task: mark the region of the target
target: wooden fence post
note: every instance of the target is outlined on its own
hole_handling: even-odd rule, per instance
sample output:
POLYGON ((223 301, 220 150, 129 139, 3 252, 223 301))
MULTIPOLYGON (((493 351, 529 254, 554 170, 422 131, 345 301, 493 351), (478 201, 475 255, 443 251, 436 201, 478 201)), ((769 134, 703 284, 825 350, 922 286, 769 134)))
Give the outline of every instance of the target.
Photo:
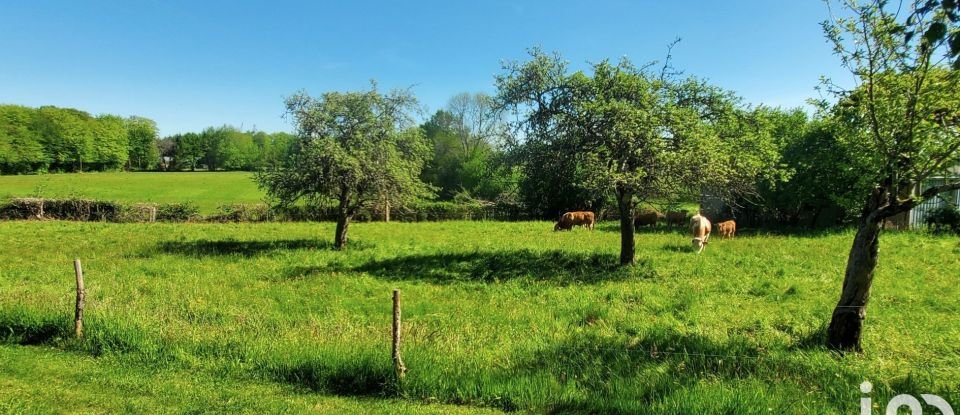
POLYGON ((76 279, 76 288, 77 292, 76 296, 75 315, 75 334, 77 338, 82 338, 83 334, 83 316, 85 297, 85 291, 82 268, 80 259, 75 259, 74 264, 76 279))
POLYGON ((392 354, 395 370, 398 380, 403 379, 406 371, 407 370, 402 360, 400 351, 401 319, 400 290, 395 288, 393 291, 393 331, 392 354))

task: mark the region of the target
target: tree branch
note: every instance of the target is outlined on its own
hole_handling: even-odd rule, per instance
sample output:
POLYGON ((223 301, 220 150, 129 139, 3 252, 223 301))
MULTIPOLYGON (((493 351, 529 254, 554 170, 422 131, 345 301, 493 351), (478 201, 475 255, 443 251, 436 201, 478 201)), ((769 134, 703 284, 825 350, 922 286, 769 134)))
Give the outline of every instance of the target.
POLYGON ((941 193, 960 189, 960 181, 937 186, 935 186, 923 191, 919 197, 901 201, 897 199, 896 203, 888 204, 874 212, 878 218, 883 219, 911 210, 921 203, 936 196, 941 193))

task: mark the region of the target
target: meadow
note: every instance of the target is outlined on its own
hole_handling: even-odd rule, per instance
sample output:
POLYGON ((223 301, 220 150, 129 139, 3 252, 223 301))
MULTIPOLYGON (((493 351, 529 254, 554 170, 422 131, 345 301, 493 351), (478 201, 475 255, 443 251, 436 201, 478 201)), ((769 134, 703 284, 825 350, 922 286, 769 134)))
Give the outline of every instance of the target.
POLYGON ((735 240, 714 240, 700 256, 690 253, 686 234, 662 228, 637 234, 638 265, 627 269, 615 267, 619 236, 614 223, 602 223, 596 231, 553 232, 548 222, 357 223, 352 228, 347 252, 331 250, 333 223, 199 224, 125 224, 28 221, 0 223, 0 412, 163 413, 490 413, 509 411, 537 413, 787 413, 857 413, 862 395, 857 386, 866 379, 876 385, 871 397, 881 405, 898 393, 934 393, 960 405, 960 283, 960 244, 957 239, 912 232, 887 232, 881 239, 881 260, 869 309, 862 354, 838 355, 821 347, 825 326, 838 296, 851 232, 780 236, 743 230, 735 240), (403 295, 403 358, 409 370, 402 383, 395 381, 390 357, 391 291, 397 287, 403 295), (84 339, 72 339, 73 275, 71 260, 82 258, 89 292, 84 339))
POLYGON ((15 197, 33 197, 56 198, 81 197, 132 203, 146 202, 159 203, 176 203, 189 202, 197 205, 202 214, 214 213, 220 204, 261 203, 265 195, 258 189, 251 172, 95 172, 79 174, 4 175, 0 175, 0 199, 15 197))

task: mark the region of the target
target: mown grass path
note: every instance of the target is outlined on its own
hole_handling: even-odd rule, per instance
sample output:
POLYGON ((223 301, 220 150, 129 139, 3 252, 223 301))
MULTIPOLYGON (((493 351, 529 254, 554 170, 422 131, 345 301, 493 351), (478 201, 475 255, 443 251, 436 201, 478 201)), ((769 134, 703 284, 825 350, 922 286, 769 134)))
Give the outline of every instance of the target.
POLYGON ((115 224, 52 222, 0 222, 0 336, 6 343, 0 349, 0 383, 19 386, 0 389, 0 401, 23 401, 38 392, 37 408, 116 408, 104 388, 158 379, 164 392, 139 398, 137 409, 160 412, 206 406, 232 412, 294 407, 305 412, 311 399, 329 399, 364 413, 366 405, 413 413, 437 409, 424 403, 466 404, 462 411, 480 408, 560 413, 857 413, 862 380, 875 383, 874 400, 884 402, 896 393, 937 393, 960 407, 960 240, 913 233, 887 233, 881 240, 881 258, 868 317, 864 354, 839 356, 820 348, 822 329, 837 298, 851 233, 804 236, 751 235, 746 229, 735 240, 714 239, 701 256, 690 254, 688 236, 663 230, 638 234, 638 265, 628 270, 615 267, 618 235, 613 224, 602 224, 597 231, 553 232, 550 222, 357 223, 352 229, 348 252, 331 251, 332 224, 115 224), (399 388, 392 380, 390 360, 391 289, 403 290, 405 382, 399 388), (86 339, 71 341, 72 258, 83 258, 88 290, 86 339), (55 393, 52 379, 75 358, 102 378, 82 383, 95 397, 55 393), (266 390, 263 405, 230 396, 266 390), (177 388, 201 390, 190 398, 175 398, 177 388))

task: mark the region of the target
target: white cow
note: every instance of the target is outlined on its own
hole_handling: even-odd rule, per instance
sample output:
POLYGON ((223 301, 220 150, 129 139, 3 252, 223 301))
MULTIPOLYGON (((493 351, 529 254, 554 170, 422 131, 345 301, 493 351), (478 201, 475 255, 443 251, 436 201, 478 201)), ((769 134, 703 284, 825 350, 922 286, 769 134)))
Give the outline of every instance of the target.
POLYGON ((695 251, 699 254, 708 242, 711 230, 711 222, 706 218, 698 213, 691 220, 690 224, 693 235, 692 244, 695 251))

